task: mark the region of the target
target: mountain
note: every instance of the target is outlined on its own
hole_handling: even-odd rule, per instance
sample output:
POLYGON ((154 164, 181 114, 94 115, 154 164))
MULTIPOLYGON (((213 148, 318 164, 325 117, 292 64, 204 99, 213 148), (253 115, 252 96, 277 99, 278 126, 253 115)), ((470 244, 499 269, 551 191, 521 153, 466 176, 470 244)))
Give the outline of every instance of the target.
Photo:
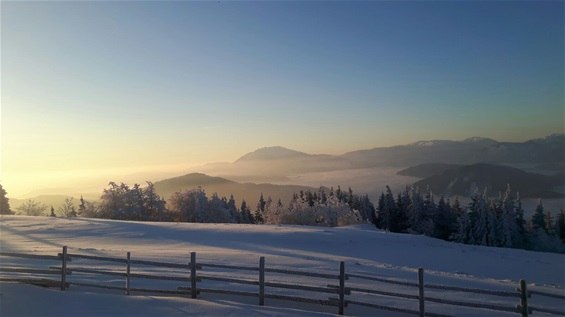
POLYGON ((451 196, 455 195, 466 196, 470 196, 472 188, 476 186, 480 191, 486 188, 489 195, 494 196, 506 190, 507 184, 510 184, 513 191, 519 192, 521 197, 526 198, 564 198, 565 194, 556 191, 555 187, 564 185, 565 181, 562 177, 554 176, 549 176, 525 172, 519 169, 503 166, 488 164, 472 164, 474 165, 463 166, 447 169, 440 174, 431 176, 417 182, 413 185, 423 188, 429 187, 436 194, 451 196))
POLYGON ((242 199, 246 200, 249 205, 253 208, 262 193, 266 199, 269 195, 275 201, 280 198, 286 204, 291 198, 293 193, 297 193, 301 190, 312 190, 312 187, 289 185, 277 185, 265 183, 260 184, 252 183, 240 183, 219 177, 214 177, 199 173, 193 173, 182 176, 163 180, 154 183, 157 193, 166 199, 170 198, 173 193, 193 189, 200 187, 205 190, 208 196, 216 192, 220 196, 229 197, 232 193, 239 205, 242 199))
POLYGON ((300 158, 304 158, 308 157, 312 155, 279 146, 273 146, 271 147, 266 147, 258 149, 252 152, 246 154, 239 158, 236 162, 256 161, 261 160, 291 159, 300 158))
POLYGON ((491 139, 475 137, 460 141, 439 140, 425 141, 420 141, 412 144, 366 150, 354 151, 345 154, 341 157, 348 160, 356 167, 394 166, 403 167, 420 164, 429 163, 470 164, 480 163, 511 164, 543 164, 565 162, 565 134, 554 134, 542 139, 535 139, 520 143, 506 142, 498 142, 491 139))
POLYGON ((421 178, 425 178, 436 175, 441 174, 447 170, 455 168, 462 166, 455 164, 433 163, 426 163, 404 169, 397 172, 398 175, 409 176, 421 178))

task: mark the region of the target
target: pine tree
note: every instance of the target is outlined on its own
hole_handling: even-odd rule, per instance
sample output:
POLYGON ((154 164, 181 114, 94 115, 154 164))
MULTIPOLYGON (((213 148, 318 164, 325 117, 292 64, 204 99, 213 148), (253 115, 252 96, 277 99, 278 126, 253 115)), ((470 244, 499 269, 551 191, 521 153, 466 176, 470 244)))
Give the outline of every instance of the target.
POLYGON ((80 201, 78 209, 78 215, 83 216, 83 215, 85 212, 86 208, 86 204, 84 199, 82 195, 81 194, 80 201))
POLYGON ((501 207, 502 211, 501 219, 501 223, 500 245, 503 247, 510 248, 515 246, 519 244, 521 239, 519 229, 517 223, 517 219, 515 202, 512 196, 509 184, 503 198, 501 207))
POLYGON ((10 210, 9 199, 6 197, 7 193, 4 189, 0 183, 0 214, 7 214, 9 215, 14 213, 10 210))
POLYGON ((546 225, 546 217, 542 200, 540 199, 535 211, 535 212, 532 217, 531 221, 533 230, 536 231, 539 229, 541 229, 547 233, 548 229, 546 225))
POLYGON ((253 224, 254 222, 254 218, 252 214, 251 213, 250 209, 249 209, 245 200, 242 200, 242 205, 241 203, 240 211, 241 215, 242 223, 246 223, 253 224))
POLYGON ((437 211, 436 215, 434 219, 434 237, 439 238, 445 240, 449 240, 456 231, 457 229, 457 216, 452 212, 451 207, 448 200, 447 203, 442 195, 439 201, 437 207, 437 211))
POLYGON ((51 210, 50 217, 56 217, 56 216, 54 212, 54 208, 55 207, 51 206, 50 212, 51 210))
POLYGON ((558 231, 558 235, 560 239, 564 244, 565 242, 565 210, 561 209, 561 211, 558 217, 556 227, 558 231))
MULTIPOLYGON (((264 216, 263 216, 265 212, 266 201, 264 200, 263 193, 261 193, 259 200, 257 204, 257 207, 255 211, 254 218, 254 223, 260 224, 264 222, 264 216)), ((308 193, 310 193, 310 198, 311 196, 311 194, 309 190, 308 193)))

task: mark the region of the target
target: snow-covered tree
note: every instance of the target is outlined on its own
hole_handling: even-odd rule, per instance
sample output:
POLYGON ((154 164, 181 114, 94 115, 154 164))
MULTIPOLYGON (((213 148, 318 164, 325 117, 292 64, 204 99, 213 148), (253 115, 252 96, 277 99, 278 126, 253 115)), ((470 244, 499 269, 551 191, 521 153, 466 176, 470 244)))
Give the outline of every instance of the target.
POLYGON ((533 231, 535 231, 539 229, 541 229, 547 233, 548 229, 546 225, 546 216, 542 200, 540 199, 531 220, 532 227, 533 231))
POLYGON ((58 214, 59 214, 63 217, 76 217, 77 215, 74 204, 74 198, 72 197, 67 197, 64 202, 58 209, 58 214))
POLYGON ((13 214, 13 213, 10 208, 9 201, 10 200, 6 197, 7 193, 6 190, 3 188, 1 184, 0 185, 0 214, 13 214))
POLYGON ((32 200, 28 200, 25 202, 17 208, 16 209, 20 215, 21 214, 31 216, 40 216, 45 215, 45 211, 47 210, 47 206, 39 202, 32 200))

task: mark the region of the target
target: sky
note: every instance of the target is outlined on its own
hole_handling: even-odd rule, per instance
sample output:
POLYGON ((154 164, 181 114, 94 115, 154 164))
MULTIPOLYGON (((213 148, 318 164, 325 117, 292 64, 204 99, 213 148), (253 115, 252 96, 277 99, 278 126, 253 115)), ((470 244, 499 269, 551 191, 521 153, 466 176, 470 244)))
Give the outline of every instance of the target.
POLYGON ((208 162, 231 161, 256 148, 279 145, 310 153, 340 154, 353 150, 409 143, 429 139, 463 139, 476 135, 504 141, 522 141, 565 131, 564 72, 564 1, 512 1, 240 2, 128 1, 112 2, 1 2, 1 162, 0 181, 13 197, 45 186, 57 187, 62 182, 103 175, 121 175, 151 171, 174 171, 208 162))

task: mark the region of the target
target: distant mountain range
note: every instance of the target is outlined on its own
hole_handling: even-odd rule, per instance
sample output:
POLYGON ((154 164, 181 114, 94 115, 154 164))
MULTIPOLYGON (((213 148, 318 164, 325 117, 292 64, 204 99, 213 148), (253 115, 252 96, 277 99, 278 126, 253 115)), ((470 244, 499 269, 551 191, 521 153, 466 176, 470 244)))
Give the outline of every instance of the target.
MULTIPOLYGON (((233 194, 238 202, 245 198, 249 203, 255 203, 261 193, 287 201, 293 193, 320 186, 334 186, 341 185, 343 189, 351 186, 356 193, 368 193, 373 200, 387 184, 396 189, 412 183, 431 185, 435 193, 465 195, 473 182, 480 187, 487 186, 491 192, 504 191, 508 182, 525 197, 563 197, 554 187, 564 185, 558 181, 565 179, 565 134, 554 134, 543 138, 519 143, 501 142, 486 138, 475 137, 460 141, 439 140, 421 141, 410 144, 349 152, 342 155, 310 154, 278 146, 261 148, 242 156, 233 162, 209 164, 186 171, 187 175, 165 179, 154 183, 159 194, 168 199, 174 192, 201 186, 208 194, 217 193, 222 196, 233 194), (528 173, 500 165, 518 167, 528 173), (533 174, 541 171, 548 176, 533 174), (466 166, 482 163, 473 167, 466 166)), ((27 197, 57 208, 67 195, 38 196, 43 193, 27 197)), ((13 205, 21 204, 24 200, 13 199, 13 205)), ((99 195, 85 195, 85 199, 91 199, 99 195)), ((73 192, 80 192, 85 189, 75 188, 73 192)), ((117 183, 128 179, 116 179, 117 183)), ((81 196, 75 195, 75 202, 81 196)))
POLYGON ((203 173, 226 177, 240 181, 278 181, 283 180, 292 175, 307 173, 354 169, 389 167, 403 168, 426 163, 456 164, 465 165, 480 163, 485 163, 509 165, 524 165, 531 169, 549 169, 555 173, 561 172, 565 158, 565 134, 554 134, 541 139, 535 139, 520 143, 500 142, 486 138, 475 137, 460 141, 439 140, 421 141, 406 145, 378 148, 349 152, 342 155, 310 154, 293 150, 278 146, 262 148, 246 154, 231 163, 218 163, 205 165, 194 170, 203 173))
POLYGON ((429 187, 436 194, 451 196, 455 195, 469 197, 472 193, 469 191, 474 187, 482 191, 486 188, 489 195, 494 196, 504 192, 508 184, 510 184, 513 192, 519 192, 521 197, 526 198, 565 198, 565 194, 556 190, 557 187, 565 185, 565 179, 560 176, 550 176, 525 172, 519 169, 503 166, 488 164, 476 164, 465 166, 438 164, 428 164, 406 169, 398 173, 411 173, 411 175, 424 175, 433 170, 437 171, 437 174, 427 176, 423 179, 413 184, 421 188, 429 187))

